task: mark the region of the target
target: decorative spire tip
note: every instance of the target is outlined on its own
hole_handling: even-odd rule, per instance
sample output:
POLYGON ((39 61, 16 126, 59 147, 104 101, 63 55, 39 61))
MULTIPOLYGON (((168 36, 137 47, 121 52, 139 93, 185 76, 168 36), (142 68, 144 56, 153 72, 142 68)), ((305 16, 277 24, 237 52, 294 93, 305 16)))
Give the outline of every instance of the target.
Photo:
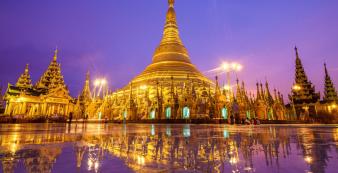
POLYGON ((168 0, 169 7, 173 7, 175 2, 175 0, 168 0))
POLYGON ((29 70, 29 64, 27 63, 25 68, 25 72, 28 72, 29 70))
POLYGON ((57 59, 58 49, 57 46, 54 52, 54 57, 53 58, 55 62, 57 59))

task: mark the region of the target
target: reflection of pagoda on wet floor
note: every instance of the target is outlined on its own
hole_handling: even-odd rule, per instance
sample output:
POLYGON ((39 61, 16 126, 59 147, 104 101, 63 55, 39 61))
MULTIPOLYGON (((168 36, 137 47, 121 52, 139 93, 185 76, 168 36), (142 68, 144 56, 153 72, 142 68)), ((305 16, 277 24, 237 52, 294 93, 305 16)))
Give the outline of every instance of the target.
MULTIPOLYGON (((336 141, 335 136, 337 132, 331 133, 305 128, 263 127, 249 129, 245 127, 217 126, 210 128, 191 125, 139 125, 136 131, 131 125, 118 125, 110 126, 90 124, 80 124, 56 127, 52 125, 45 127, 49 128, 60 129, 40 134, 29 134, 25 135, 12 133, 0 135, 0 143, 1 151, 0 155, 3 172, 12 172, 20 163, 24 163, 25 169, 29 172, 50 172, 61 154, 67 147, 71 147, 74 164, 74 169, 100 171, 104 159, 110 156, 121 160, 133 171, 160 170, 166 171, 173 170, 195 170, 199 172, 214 172, 226 170, 245 170, 249 172, 256 172, 263 167, 277 171, 289 159, 301 155, 301 160, 304 164, 308 164, 310 169, 315 172, 322 172, 326 169, 328 162, 335 158, 330 158, 329 151, 332 147, 329 141, 336 141), (75 145, 67 145, 71 142, 75 145), (117 132, 108 134, 106 132, 117 132)), ((36 130, 33 125, 30 130, 36 130)))

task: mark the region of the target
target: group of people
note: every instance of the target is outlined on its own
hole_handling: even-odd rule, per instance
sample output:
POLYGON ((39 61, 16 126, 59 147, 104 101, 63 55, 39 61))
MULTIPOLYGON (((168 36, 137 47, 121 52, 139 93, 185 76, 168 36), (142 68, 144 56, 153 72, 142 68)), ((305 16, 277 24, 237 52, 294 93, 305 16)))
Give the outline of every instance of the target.
POLYGON ((250 125, 260 125, 260 120, 256 118, 252 118, 251 121, 249 118, 243 119, 245 118, 240 119, 236 119, 232 116, 230 116, 230 124, 235 124, 250 125))
POLYGON ((252 118, 250 121, 247 117, 246 120, 242 119, 242 124, 248 125, 252 124, 250 125, 260 125, 260 120, 256 118, 252 118), (244 120, 244 124, 243 122, 244 120))

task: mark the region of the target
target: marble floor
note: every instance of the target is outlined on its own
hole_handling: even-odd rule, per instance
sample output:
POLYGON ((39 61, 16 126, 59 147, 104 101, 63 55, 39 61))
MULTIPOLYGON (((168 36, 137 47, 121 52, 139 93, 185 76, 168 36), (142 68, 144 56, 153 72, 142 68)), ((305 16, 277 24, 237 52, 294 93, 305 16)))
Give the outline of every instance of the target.
POLYGON ((253 172, 262 173, 333 173, 338 171, 338 125, 261 125, 257 126, 241 125, 205 125, 183 124, 178 125, 172 124, 109 124, 81 123, 77 124, 0 124, 0 172, 8 173, 17 172, 42 172, 46 173, 51 172, 60 173, 75 172, 124 172, 214 172, 235 173, 240 172, 249 173, 253 172))

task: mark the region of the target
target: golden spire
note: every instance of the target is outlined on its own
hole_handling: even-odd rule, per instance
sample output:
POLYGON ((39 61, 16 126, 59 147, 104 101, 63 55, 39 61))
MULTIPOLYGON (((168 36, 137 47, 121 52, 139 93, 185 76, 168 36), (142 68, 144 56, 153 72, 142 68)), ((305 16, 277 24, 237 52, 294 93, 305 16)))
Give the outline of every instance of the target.
POLYGON ((31 78, 29 72, 29 64, 26 64, 25 69, 23 74, 21 74, 17 81, 16 86, 19 87, 24 88, 28 88, 32 87, 32 83, 31 78))
POLYGON ((29 64, 26 64, 25 70, 24 71, 25 73, 29 73, 29 64))
POLYGON ((190 63, 190 61, 188 53, 181 40, 179 36, 179 32, 176 19, 176 14, 174 8, 174 0, 168 0, 168 3, 169 7, 166 16, 166 20, 163 33, 162 39, 160 44, 155 51, 153 58, 153 62, 166 61, 181 61, 190 63))
POLYGON ((173 7, 175 2, 175 0, 168 0, 169 7, 173 7))
POLYGON ((89 71, 87 71, 86 76, 85 84, 81 93, 79 97, 79 98, 81 102, 85 102, 91 100, 92 96, 91 98, 90 82, 90 75, 89 71))
POLYGON ((57 59, 58 49, 57 46, 54 52, 53 60, 56 61, 57 59))

